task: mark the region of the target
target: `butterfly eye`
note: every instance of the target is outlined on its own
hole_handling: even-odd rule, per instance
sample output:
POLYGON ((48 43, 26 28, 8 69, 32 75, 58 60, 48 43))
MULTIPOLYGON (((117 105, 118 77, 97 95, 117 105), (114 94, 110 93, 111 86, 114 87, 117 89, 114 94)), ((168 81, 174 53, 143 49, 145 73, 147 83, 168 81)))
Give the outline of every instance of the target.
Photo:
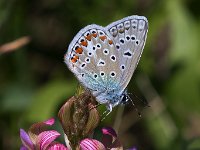
POLYGON ((127 103, 129 99, 127 95, 123 94, 121 96, 121 102, 122 104, 126 104, 127 103))

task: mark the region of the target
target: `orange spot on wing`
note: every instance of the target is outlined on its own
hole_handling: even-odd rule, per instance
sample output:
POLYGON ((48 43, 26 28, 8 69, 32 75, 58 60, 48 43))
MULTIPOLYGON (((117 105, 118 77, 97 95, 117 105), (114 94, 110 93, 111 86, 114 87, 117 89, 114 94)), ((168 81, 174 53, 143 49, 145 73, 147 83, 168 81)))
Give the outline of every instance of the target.
POLYGON ((77 60, 75 58, 71 58, 71 62, 74 63, 76 63, 77 60))
POLYGON ((79 59, 79 56, 75 55, 74 58, 75 59, 77 59, 75 60, 79 59))
POLYGON ((83 46, 87 47, 88 44, 87 41, 82 41, 80 44, 83 46))
POLYGON ((107 37, 105 36, 100 36, 100 38, 103 42, 107 37))
POLYGON ((91 41, 92 35, 90 34, 86 36, 86 39, 89 41, 91 41))
POLYGON ((71 62, 74 63, 76 63, 79 58, 76 54, 75 56, 71 58, 71 62))
POLYGON ((110 40, 108 42, 110 45, 114 43, 112 42, 114 41, 110 40))
POLYGON ((83 50, 81 47, 79 47, 75 49, 75 52, 79 54, 82 54, 83 50))
POLYGON ((93 33, 92 36, 96 38, 97 37, 97 33, 93 33))

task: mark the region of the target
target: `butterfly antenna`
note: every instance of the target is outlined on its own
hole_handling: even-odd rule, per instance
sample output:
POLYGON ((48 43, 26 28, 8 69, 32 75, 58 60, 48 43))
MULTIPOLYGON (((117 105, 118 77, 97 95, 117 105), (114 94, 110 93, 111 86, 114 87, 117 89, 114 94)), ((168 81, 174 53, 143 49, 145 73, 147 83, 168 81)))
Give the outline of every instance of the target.
MULTIPOLYGON (((150 107, 150 106, 146 100, 143 100, 136 95, 137 94, 131 93, 127 93, 130 95, 132 95, 142 102, 145 106, 150 107)), ((131 98, 131 100, 132 100, 132 99, 131 98)))
POLYGON ((134 103, 132 99, 128 94, 127 96, 128 98, 131 102, 139 116, 141 119, 141 114, 138 109, 134 103))

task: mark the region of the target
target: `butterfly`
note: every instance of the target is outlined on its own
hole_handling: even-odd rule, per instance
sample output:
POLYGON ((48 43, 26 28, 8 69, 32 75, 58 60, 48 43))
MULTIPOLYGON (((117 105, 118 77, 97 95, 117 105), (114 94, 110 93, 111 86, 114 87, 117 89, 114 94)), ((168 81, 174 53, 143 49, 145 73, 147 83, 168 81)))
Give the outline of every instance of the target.
POLYGON ((64 60, 68 67, 74 74, 81 84, 92 93, 92 95, 96 97, 97 102, 101 104, 105 104, 110 113, 114 107, 127 101, 128 101, 129 97, 127 91, 127 86, 130 81, 140 59, 145 43, 147 35, 148 29, 148 22, 145 16, 141 16, 133 15, 114 22, 105 27, 100 26, 95 24, 89 25, 80 30, 69 45, 67 52, 64 57, 64 60))

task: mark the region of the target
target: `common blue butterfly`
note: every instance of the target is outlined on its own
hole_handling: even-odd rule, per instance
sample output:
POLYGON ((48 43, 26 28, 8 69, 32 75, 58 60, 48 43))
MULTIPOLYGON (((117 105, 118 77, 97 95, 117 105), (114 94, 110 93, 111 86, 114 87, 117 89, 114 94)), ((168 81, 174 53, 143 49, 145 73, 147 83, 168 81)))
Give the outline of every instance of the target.
POLYGON ((92 94, 100 104, 106 104, 108 110, 111 112, 112 108, 128 100, 128 96, 126 88, 135 70, 141 56, 145 43, 147 35, 148 29, 148 22, 146 18, 147 17, 134 15, 122 19, 112 23, 105 27, 100 26, 95 24, 89 25, 79 31, 70 44, 67 52, 64 58, 65 62, 70 70, 72 71, 80 82, 85 88, 90 90, 92 94))

